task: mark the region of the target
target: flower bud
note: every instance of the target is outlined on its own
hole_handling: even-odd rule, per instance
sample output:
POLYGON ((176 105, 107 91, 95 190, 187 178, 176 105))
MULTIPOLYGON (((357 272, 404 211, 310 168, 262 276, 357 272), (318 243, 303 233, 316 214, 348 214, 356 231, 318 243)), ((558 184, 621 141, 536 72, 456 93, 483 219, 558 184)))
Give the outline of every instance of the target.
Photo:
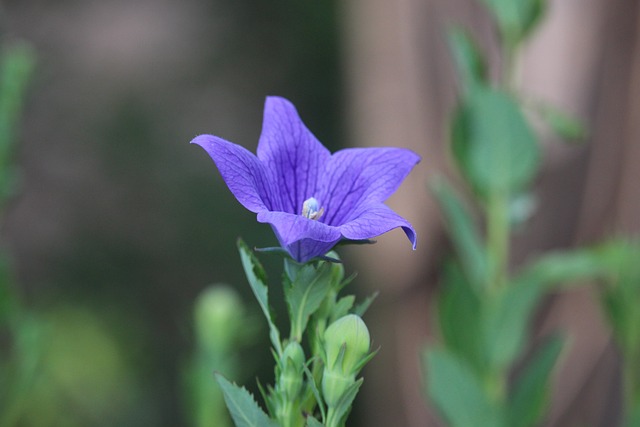
POLYGON ((356 381, 355 377, 369 352, 370 338, 368 330, 365 324, 359 316, 353 314, 349 314, 333 322, 326 330, 324 336, 325 364, 322 381, 322 390, 325 401, 329 408, 335 407, 344 394, 356 381))
POLYGON ((360 363, 369 353, 370 343, 370 338, 368 330, 365 324, 360 317, 354 314, 349 314, 337 320, 330 325, 325 332, 324 337, 326 358, 325 362, 327 367, 331 370, 338 370, 345 374, 356 374, 360 363), (344 345, 344 353, 341 361, 339 360, 340 352, 344 345))
POLYGON ((194 313, 196 333, 200 345, 209 351, 225 351, 232 346, 237 337, 237 333, 242 324, 243 306, 240 298, 234 289, 226 285, 217 284, 206 289, 200 294, 197 300, 194 313))
POLYGON ((280 389, 286 396, 288 401, 292 401, 299 395, 302 388, 304 371, 305 357, 304 352, 300 344, 296 341, 291 341, 284 349, 282 358, 279 385, 280 389))

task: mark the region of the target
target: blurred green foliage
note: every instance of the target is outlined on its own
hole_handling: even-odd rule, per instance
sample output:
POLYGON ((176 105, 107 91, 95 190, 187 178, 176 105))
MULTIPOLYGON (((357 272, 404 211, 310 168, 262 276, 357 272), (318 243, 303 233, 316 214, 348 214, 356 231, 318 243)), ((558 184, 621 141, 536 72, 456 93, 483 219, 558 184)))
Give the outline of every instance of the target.
MULTIPOLYGON (((313 118, 310 124, 334 150, 341 145, 340 59, 337 5, 335 1, 305 4, 284 0, 269 4, 250 0, 238 2, 204 0, 184 6, 185 16, 197 9, 207 26, 191 33, 190 50, 196 54, 166 70, 147 69, 142 83, 117 73, 119 66, 97 70, 83 60, 96 61, 96 56, 82 57, 84 46, 104 57, 102 33, 85 22, 70 25, 66 15, 91 17, 94 5, 52 4, 35 8, 64 16, 60 21, 48 20, 44 37, 30 25, 20 32, 34 38, 40 63, 32 102, 25 122, 20 122, 24 86, 31 73, 23 73, 30 51, 24 50, 10 63, 4 63, 0 86, 0 136, 14 139, 25 126, 28 138, 18 150, 0 140, 0 188, 3 194, 16 194, 16 162, 8 161, 15 152, 25 164, 26 199, 4 237, 3 247, 18 248, 15 263, 0 259, 8 267, 0 272, 0 317, 21 307, 23 332, 0 330, 0 360, 25 363, 25 387, 13 414, 0 408, 0 417, 18 417, 24 425, 46 425, 46 415, 53 425, 131 425, 176 426, 190 421, 192 404, 200 407, 197 417, 208 418, 206 406, 183 395, 183 363, 193 347, 202 363, 198 369, 211 370, 214 361, 206 355, 190 321, 193 301, 209 280, 246 283, 233 244, 239 233, 252 237, 251 245, 270 246, 275 242, 270 228, 254 222, 211 173, 211 164, 187 143, 196 131, 217 133, 226 128, 257 137, 242 143, 256 143, 260 125, 249 131, 248 105, 260 105, 268 93, 288 95, 313 118), (43 244, 47 237, 25 238, 35 226, 27 221, 47 223, 56 236, 43 244), (55 333, 73 354, 64 366, 63 346, 52 346, 47 335, 55 333), (120 379, 127 390, 117 389, 87 363, 120 379), (34 215, 34 199, 50 201, 49 207, 34 215), (76 315, 86 328, 70 326, 68 319, 76 315), (24 418, 24 402, 29 402, 30 418, 24 418), (91 350, 105 350, 109 357, 91 354, 91 350), (65 38, 68 30, 75 35, 71 45, 65 38), (84 392, 87 383, 93 383, 95 388, 84 392), (197 118, 207 116, 206 127, 197 118), (71 307, 82 314, 68 314, 71 307), (74 334, 78 340, 67 345, 74 334), (27 352, 29 357, 12 355, 27 352)), ((273 375, 269 352, 255 352, 255 347, 243 345, 234 358, 243 361, 242 375, 273 375)), ((4 27, 36 12, 21 2, 12 2, 2 9, 4 27)), ((0 401, 5 404, 5 383, 22 381, 13 365, 0 373, 0 401)), ((201 381, 203 399, 217 386, 210 371, 201 381)), ((125 5, 104 6, 116 18, 125 5)), ((240 299, 251 293, 247 286, 237 286, 240 299)), ((265 269, 273 269, 278 260, 266 257, 265 269)), ((172 58, 177 55, 168 45, 161 57, 172 58)), ((127 46, 148 47, 138 40, 127 40, 127 46)), ((284 315, 286 306, 276 303, 273 309, 284 315)), ((114 19, 109 28, 127 24, 114 19)), ((169 33, 183 30, 171 27, 162 29, 169 33)), ((258 338, 252 346, 264 344, 258 338)))
MULTIPOLYGON (((456 255, 443 268, 440 294, 437 303, 441 345, 427 348, 423 358, 427 393, 449 425, 456 427, 488 426, 493 427, 524 427, 538 425, 544 418, 549 396, 549 379, 562 352, 564 340, 557 334, 538 345, 530 357, 525 357, 529 344, 528 330, 534 311, 544 296, 560 288, 563 283, 575 283, 602 275, 602 269, 587 249, 546 254, 521 268, 519 275, 510 270, 510 239, 513 228, 526 220, 535 206, 530 189, 540 167, 541 155, 537 137, 524 111, 523 96, 516 92, 513 73, 516 50, 539 21, 545 3, 539 0, 484 0, 499 29, 504 73, 499 82, 489 81, 485 56, 471 36, 458 29, 449 31, 449 44, 458 72, 461 96, 451 123, 450 146, 452 157, 465 184, 471 191, 468 201, 441 176, 432 182, 432 191, 441 208, 456 255)), ((574 137, 580 135, 577 122, 553 110, 551 123, 560 135, 574 137)))

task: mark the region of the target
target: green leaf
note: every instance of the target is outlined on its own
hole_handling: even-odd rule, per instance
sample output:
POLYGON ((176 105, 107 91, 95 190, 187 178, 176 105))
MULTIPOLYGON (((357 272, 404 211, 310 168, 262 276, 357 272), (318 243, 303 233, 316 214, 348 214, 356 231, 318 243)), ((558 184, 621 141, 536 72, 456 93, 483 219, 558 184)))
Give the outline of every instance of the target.
POLYGON ((313 417, 312 416, 308 416, 306 420, 306 427, 325 427, 322 423, 313 417))
POLYGON ((481 302, 476 293, 462 273, 458 265, 452 262, 445 263, 443 282, 443 286, 438 299, 438 317, 441 336, 448 349, 454 352, 472 365, 477 373, 482 372, 486 365, 481 343, 480 327, 481 323, 481 302))
POLYGON ((540 107, 539 112, 542 118, 553 131, 560 137, 572 141, 584 139, 587 135, 587 131, 585 126, 581 121, 558 109, 547 105, 540 107))
POLYGON ((485 83, 487 80, 487 70, 486 61, 480 52, 477 46, 468 34, 464 31, 458 28, 453 28, 448 31, 448 43, 454 59, 463 91, 466 94, 470 92, 476 87, 477 83, 485 83))
POLYGON ((427 391, 430 397, 451 427, 505 427, 503 415, 500 409, 491 404, 488 397, 485 393, 481 382, 466 363, 454 354, 444 349, 431 349, 424 352, 423 363, 426 374, 427 391))
POLYGON ((363 316, 366 312, 370 306, 377 297, 379 293, 378 290, 371 295, 365 298, 365 300, 356 305, 352 311, 352 313, 358 315, 359 317, 363 317, 363 316))
POLYGON ((287 283, 285 287, 285 296, 289 309, 291 324, 291 338, 302 343, 302 336, 307 325, 309 318, 321 305, 331 287, 331 280, 332 276, 331 265, 325 262, 320 264, 318 268, 310 264, 303 266, 297 273, 293 282, 287 283))
POLYGON ((336 320, 341 317, 349 313, 352 308, 355 301, 355 295, 348 295, 340 298, 332 307, 331 314, 330 319, 329 317, 330 322, 336 320))
POLYGON ((498 372, 505 369, 512 364, 522 351, 527 335, 530 318, 542 295, 539 288, 532 286, 519 286, 511 284, 499 293, 494 295, 485 307, 483 325, 485 350, 490 366, 498 372))
MULTIPOLYGON (((307 378, 307 383, 315 399, 323 421, 326 420, 326 414, 325 405, 318 387, 316 383, 316 379, 313 374, 309 369, 308 365, 304 365, 303 368, 307 378)), ((310 360, 309 363, 312 363, 310 360)))
POLYGON ((499 29, 504 40, 509 46, 514 46, 528 35, 535 27, 539 22, 546 8, 546 0, 483 0, 496 19, 499 29))
POLYGON ((637 308, 640 296, 640 240, 614 239, 594 249, 594 255, 605 273, 604 285, 601 289, 600 298, 614 333, 617 343, 621 350, 624 357, 637 358, 640 353, 640 312, 637 308))
POLYGON ((515 285, 519 286, 532 287, 538 288, 542 292, 559 288, 565 288, 571 285, 579 284, 582 281, 606 276, 606 268, 598 257, 596 253, 591 250, 584 249, 569 251, 560 251, 548 253, 529 265, 514 279, 515 285))
POLYGON ((24 43, 14 43, 3 46, 0 67, 0 203, 15 191, 16 179, 15 169, 11 166, 11 157, 21 116, 26 89, 35 65, 35 54, 32 48, 24 43))
POLYGON ((525 427, 537 425, 540 421, 548 402, 549 392, 549 379, 563 347, 563 340, 557 335, 547 340, 537 351, 516 380, 509 398, 508 414, 509 426, 516 427, 525 427))
POLYGON ((266 274, 262 266, 248 246, 239 238, 237 244, 239 250, 243 267, 251 288, 267 320, 270 331, 270 337, 272 344, 276 350, 278 356, 282 356, 282 349, 279 331, 273 321, 268 301, 268 289, 266 285, 266 274))
MULTIPOLYGON (((359 379, 350 385, 344 392, 336 404, 335 408, 333 408, 333 414, 327 417, 332 417, 334 421, 340 420, 344 421, 340 424, 343 425, 351 410, 353 402, 363 382, 363 378, 359 378, 359 379)), ((326 422, 329 423, 329 420, 326 422)))
POLYGON ((581 280, 593 278, 603 274, 603 269, 592 251, 588 250, 552 253, 544 256, 529 266, 518 276, 500 294, 496 294, 485 310, 485 319, 483 323, 485 343, 491 364, 494 368, 500 369, 506 367, 520 354, 526 337, 528 325, 533 312, 542 296, 561 287, 564 288, 581 280))
POLYGON ((452 124, 452 149, 454 157, 464 176, 478 195, 486 198, 494 194, 505 196, 516 194, 530 184, 538 169, 540 154, 536 139, 519 106, 507 93, 486 87, 478 86, 474 92, 464 100, 455 115, 452 124))
POLYGON ((455 191, 448 183, 444 177, 437 177, 431 181, 431 188, 443 212, 448 230, 467 278, 475 286, 483 286, 486 281, 488 270, 486 262, 487 258, 479 235, 476 226, 466 208, 455 191))
POLYGON ((220 374, 216 373, 216 380, 222 389, 225 401, 236 427, 278 427, 277 423, 269 418, 258 405, 251 394, 243 387, 240 387, 235 384, 230 382, 220 374))

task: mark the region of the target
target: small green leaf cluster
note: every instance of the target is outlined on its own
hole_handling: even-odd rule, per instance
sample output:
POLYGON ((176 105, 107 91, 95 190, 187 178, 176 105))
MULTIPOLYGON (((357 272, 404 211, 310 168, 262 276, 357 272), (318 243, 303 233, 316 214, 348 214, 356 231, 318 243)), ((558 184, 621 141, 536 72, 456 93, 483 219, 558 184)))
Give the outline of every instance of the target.
MULTIPOLYGON (((470 35, 456 28, 449 33, 449 40, 461 87, 461 95, 451 121, 450 146, 452 157, 467 188, 468 201, 443 177, 432 180, 432 191, 441 208, 456 254, 443 268, 441 293, 437 302, 438 324, 442 345, 425 350, 423 361, 427 394, 450 426, 524 427, 537 425, 544 416, 549 395, 549 379, 564 347, 561 335, 552 335, 534 348, 529 344, 528 329, 534 311, 544 296, 562 286, 603 274, 591 251, 581 250, 546 254, 514 274, 509 269, 510 239, 513 228, 524 223, 536 207, 531 187, 540 168, 541 152, 537 136, 529 121, 528 107, 516 91, 513 73, 516 50, 538 23, 545 6, 544 0, 482 0, 495 20, 502 46, 504 69, 501 81, 490 82, 485 56, 470 35)), ((585 134, 577 122, 551 108, 534 106, 535 110, 563 137, 575 137, 585 134)))
POLYGON ((267 410, 266 414, 246 390, 235 385, 218 375, 218 382, 222 388, 225 400, 236 426, 327 427, 340 427, 344 426, 352 404, 363 380, 355 378, 364 365, 375 354, 369 352, 369 334, 365 324, 360 317, 372 301, 373 296, 357 306, 353 295, 340 296, 341 291, 355 276, 345 279, 343 265, 338 262, 337 255, 332 253, 323 260, 315 260, 302 265, 285 257, 283 287, 289 318, 289 336, 284 340, 270 310, 266 275, 256 255, 240 240, 238 245, 243 266, 251 288, 267 320, 275 362, 275 385, 260 388, 267 410))

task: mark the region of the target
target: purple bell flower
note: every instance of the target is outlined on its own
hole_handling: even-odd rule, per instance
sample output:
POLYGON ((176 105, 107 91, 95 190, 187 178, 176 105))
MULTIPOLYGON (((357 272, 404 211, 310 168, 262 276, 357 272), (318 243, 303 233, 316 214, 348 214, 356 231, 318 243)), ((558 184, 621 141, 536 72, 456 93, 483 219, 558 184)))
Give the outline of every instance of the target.
POLYGON ((205 149, 214 161, 231 192, 244 207, 257 214, 257 221, 271 225, 282 247, 300 264, 326 253, 342 240, 367 240, 401 226, 415 249, 417 235, 410 223, 383 204, 420 160, 419 156, 408 149, 396 148, 349 148, 331 154, 303 124, 294 106, 284 98, 268 97, 265 104, 263 126, 257 149, 257 156, 240 146, 213 135, 200 135, 191 141, 205 149))

